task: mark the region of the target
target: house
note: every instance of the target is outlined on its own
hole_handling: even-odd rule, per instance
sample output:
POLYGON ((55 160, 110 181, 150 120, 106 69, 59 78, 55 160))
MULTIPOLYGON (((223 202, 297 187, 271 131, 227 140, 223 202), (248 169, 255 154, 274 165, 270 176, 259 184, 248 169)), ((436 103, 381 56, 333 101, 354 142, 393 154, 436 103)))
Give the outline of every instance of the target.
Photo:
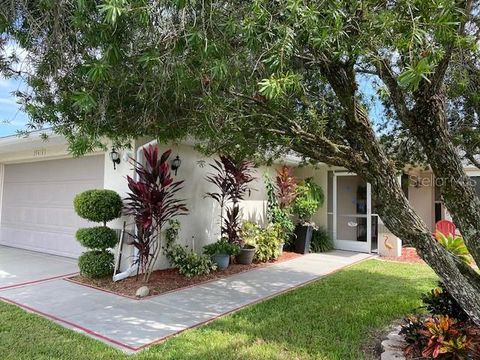
MULTIPOLYGON (((128 191, 126 176, 133 176, 133 167, 129 161, 129 157, 135 157, 150 139, 139 139, 132 144, 132 149, 118 151, 121 163, 113 164, 110 155, 111 150, 95 152, 76 159, 69 154, 67 142, 62 136, 50 132, 47 141, 43 140, 40 132, 35 132, 24 138, 13 136, 0 138, 0 244, 74 258, 79 256, 84 250, 74 238, 74 233, 79 227, 92 225, 76 216, 71 202, 76 194, 87 189, 102 188, 116 190, 123 198, 128 191)), ((375 210, 371 187, 358 176, 342 169, 320 164, 316 166, 300 166, 300 160, 292 157, 283 161, 294 167, 294 173, 300 178, 312 177, 326 192, 326 202, 313 219, 317 224, 328 229, 334 239, 335 247, 339 249, 393 256, 400 256, 402 242, 387 230, 375 210)), ((198 250, 219 236, 218 220, 219 212, 218 205, 203 196, 214 188, 205 179, 212 159, 197 152, 190 143, 170 146, 160 146, 160 150, 173 149, 173 157, 178 155, 181 161, 177 177, 186 181, 179 196, 186 199, 191 214, 180 219, 182 226, 180 237, 183 242, 198 250)), ((439 197, 432 171, 410 168, 401 179, 404 190, 414 208, 433 230, 435 221, 449 217, 439 197)), ((265 221, 266 205, 266 192, 262 177, 265 172, 274 175, 275 167, 260 167, 257 172, 252 194, 243 204, 243 216, 261 223, 265 221)), ((480 171, 475 168, 466 166, 467 170, 474 180, 480 178, 480 171)), ((123 223, 121 219, 109 224, 115 228, 121 228, 123 223)), ((159 266, 167 265, 164 258, 159 266)))
MULTIPOLYGON (((67 141, 61 136, 50 132, 46 142, 42 137, 42 132, 33 132, 28 137, 22 138, 15 136, 0 138, 0 245, 4 245, 75 258, 85 250, 73 237, 77 228, 94 225, 82 220, 74 211, 72 202, 75 195, 87 189, 102 188, 115 190, 124 198, 128 191, 126 176, 134 177, 133 167, 129 159, 133 157, 141 156, 141 147, 150 141, 140 139, 131 144, 131 149, 118 151, 120 162, 114 165, 110 156, 111 148, 106 151, 100 151, 76 158, 69 154, 67 141)), ((191 144, 180 145, 160 146, 161 151, 173 149, 172 158, 179 156, 181 163, 176 178, 185 180, 184 187, 177 195, 186 201, 190 214, 179 219, 182 226, 180 236, 181 241, 199 251, 204 245, 217 239, 219 235, 219 206, 211 199, 205 197, 206 192, 215 190, 214 186, 205 180, 207 173, 211 172, 209 165, 214 160, 196 152, 191 144)), ((257 168, 255 182, 251 185, 255 190, 242 205, 244 217, 261 223, 265 221, 266 205, 266 192, 262 177, 264 172, 275 173, 274 168, 257 168)), ((118 219, 108 225, 114 228, 122 229, 124 219, 118 219)), ((287 164, 294 165, 298 163, 298 159, 289 159, 287 164)), ((161 259, 159 267, 167 266, 166 259, 161 259)), ((128 265, 125 260, 123 267, 128 265)))

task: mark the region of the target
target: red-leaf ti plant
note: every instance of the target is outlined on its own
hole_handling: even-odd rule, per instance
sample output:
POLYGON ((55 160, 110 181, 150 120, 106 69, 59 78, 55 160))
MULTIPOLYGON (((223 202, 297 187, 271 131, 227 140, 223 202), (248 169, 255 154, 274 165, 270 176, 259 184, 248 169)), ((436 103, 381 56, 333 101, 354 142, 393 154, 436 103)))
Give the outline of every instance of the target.
POLYGON ((254 179, 252 175, 253 164, 247 160, 237 161, 228 156, 221 155, 219 160, 214 160, 215 162, 209 165, 216 171, 207 176, 206 180, 218 187, 218 192, 208 192, 205 196, 210 197, 219 203, 220 207, 220 221, 221 237, 227 237, 230 243, 240 243, 241 241, 239 234, 240 226, 240 213, 239 202, 251 193, 250 184, 254 179), (223 211, 229 202, 231 205, 226 212, 223 211))
POLYGON ((297 187, 297 180, 293 174, 292 169, 284 164, 280 169, 277 169, 276 183, 277 187, 277 198, 280 208, 284 209, 288 207, 292 204, 296 197, 297 193, 296 191, 297 187))
POLYGON ((133 159, 138 180, 135 180, 127 175, 128 186, 130 191, 125 201, 125 213, 134 217, 137 232, 134 236, 134 245, 138 250, 138 262, 143 275, 147 283, 155 263, 161 251, 161 240, 160 235, 162 227, 171 219, 180 215, 185 215, 189 212, 183 200, 178 199, 174 196, 182 187, 183 181, 173 181, 168 160, 172 150, 165 151, 159 158, 159 151, 157 146, 151 145, 143 149, 143 153, 145 160, 145 165, 133 159))

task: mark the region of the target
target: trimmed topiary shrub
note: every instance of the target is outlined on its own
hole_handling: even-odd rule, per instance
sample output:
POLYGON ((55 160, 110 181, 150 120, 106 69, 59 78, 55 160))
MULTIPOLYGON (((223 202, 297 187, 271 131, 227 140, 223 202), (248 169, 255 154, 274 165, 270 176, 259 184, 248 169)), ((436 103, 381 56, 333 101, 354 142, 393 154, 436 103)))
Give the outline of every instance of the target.
POLYGON ((111 252, 103 250, 92 250, 85 252, 79 257, 78 261, 78 265, 80 270, 80 274, 89 278, 100 278, 112 275, 114 268, 114 256, 111 252))
POLYGON ((118 238, 115 230, 105 226, 100 226, 96 227, 88 228, 83 228, 79 229, 76 233, 76 238, 82 246, 93 249, 105 250, 113 247, 118 243, 118 238))
POLYGON ((106 226, 107 222, 120 217, 123 205, 122 199, 115 191, 102 189, 86 190, 78 195, 74 198, 74 209, 80 217, 93 222, 102 222, 103 226, 79 229, 76 233, 76 238, 82 246, 92 249, 82 254, 78 260, 81 275, 86 277, 93 278, 105 277, 112 274, 114 270, 114 255, 106 249, 112 248, 117 244, 118 240, 115 230, 111 229, 106 226))
POLYGON ((121 197, 114 191, 103 189, 86 190, 78 195, 74 198, 74 206, 75 210, 80 217, 93 222, 100 222, 105 225, 107 222, 117 218, 121 215, 123 205, 121 197))

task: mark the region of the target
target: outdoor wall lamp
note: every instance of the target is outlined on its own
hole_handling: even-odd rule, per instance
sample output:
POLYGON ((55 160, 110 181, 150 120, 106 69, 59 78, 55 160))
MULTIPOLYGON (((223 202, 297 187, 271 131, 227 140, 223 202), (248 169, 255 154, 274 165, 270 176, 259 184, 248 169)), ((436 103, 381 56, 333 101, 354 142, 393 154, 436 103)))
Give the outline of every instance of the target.
POLYGON ((116 165, 120 164, 120 154, 116 151, 114 147, 113 147, 111 152, 110 153, 110 157, 113 163, 114 169, 115 171, 116 169, 116 165))
POLYGON ((181 164, 181 161, 178 155, 171 161, 171 168, 174 172, 176 177, 177 174, 177 171, 181 164))

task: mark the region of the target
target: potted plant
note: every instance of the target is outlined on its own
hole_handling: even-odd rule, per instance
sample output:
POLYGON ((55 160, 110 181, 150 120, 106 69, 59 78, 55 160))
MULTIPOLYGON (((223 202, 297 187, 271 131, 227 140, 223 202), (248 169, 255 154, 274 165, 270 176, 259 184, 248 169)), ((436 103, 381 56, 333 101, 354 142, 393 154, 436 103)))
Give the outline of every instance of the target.
POLYGON ((315 225, 311 220, 316 211, 323 205, 324 200, 324 196, 322 188, 313 182, 311 178, 305 180, 305 182, 297 186, 297 195, 293 204, 293 212, 298 218, 299 222, 295 229, 294 249, 296 253, 304 254, 309 253, 312 235, 315 225))
POLYGON ((229 265, 230 261, 230 257, 239 254, 240 249, 239 245, 234 244, 230 243, 227 239, 223 238, 216 242, 208 245, 204 246, 204 254, 211 256, 212 261, 217 264, 219 270, 225 270, 229 265))
POLYGON ((260 235, 261 229, 258 224, 252 221, 246 221, 242 222, 241 235, 243 246, 240 251, 240 254, 236 256, 236 262, 240 264, 246 265, 250 265, 253 261, 255 256, 256 246, 257 240, 260 235))

